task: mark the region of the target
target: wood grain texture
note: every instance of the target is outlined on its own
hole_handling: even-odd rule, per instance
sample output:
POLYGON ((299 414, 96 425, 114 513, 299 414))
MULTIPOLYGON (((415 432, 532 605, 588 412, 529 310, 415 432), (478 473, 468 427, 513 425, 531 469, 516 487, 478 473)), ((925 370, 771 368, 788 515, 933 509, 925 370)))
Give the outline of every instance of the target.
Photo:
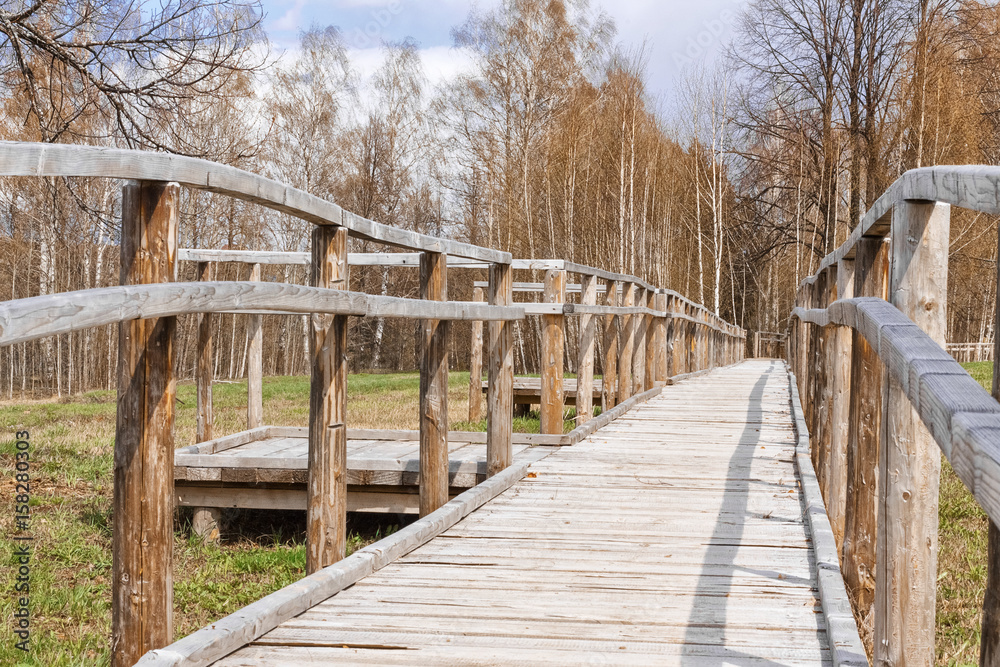
POLYGON ((267 178, 233 167, 195 158, 144 151, 115 149, 88 146, 11 142, 1 142, 0 147, 0 175, 25 176, 97 177, 169 182, 222 194, 261 205, 320 225, 343 226, 348 229, 351 236, 418 251, 442 252, 489 262, 510 263, 511 254, 438 237, 434 237, 378 223, 345 211, 335 203, 267 178))
MULTIPOLYGON (((597 324, 598 316, 592 315, 582 315, 580 321, 580 337, 578 349, 576 400, 577 426, 589 421, 593 415, 594 374, 597 333, 597 324)), ((582 305, 596 305, 598 292, 597 278, 592 276, 581 276, 581 295, 580 299, 582 305)))
MULTIPOLYGON (((469 422, 476 423, 482 419, 482 393, 481 388, 484 340, 483 335, 484 326, 482 321, 472 321, 471 330, 470 355, 469 411, 469 422)), ((478 286, 473 288, 473 302, 485 302, 485 294, 483 288, 478 286)))
MULTIPOLYGON (((513 415, 513 384, 514 380, 513 353, 513 326, 505 322, 490 322, 488 326, 489 345, 488 362, 487 427, 487 445, 488 475, 494 476, 512 464, 511 438, 513 415)), ((514 302, 512 289, 513 271, 508 265, 496 264, 489 268, 488 302, 492 306, 508 306, 514 302)))
MULTIPOLYGON (((176 387, 173 371, 173 346, 177 320, 171 316, 123 323, 119 329, 118 398, 114 459, 112 584, 111 663, 116 667, 130 667, 147 651, 168 645, 173 638, 173 584, 172 580, 174 423, 176 387)), ((178 218, 180 187, 175 184, 130 182, 122 190, 121 279, 122 285, 175 281, 178 218)))
MULTIPOLYGON (((837 548, 842 549, 846 509, 847 468, 850 414, 852 332, 850 327, 838 326, 833 329, 829 348, 830 358, 828 363, 830 374, 829 381, 831 390, 830 425, 830 448, 827 487, 827 510, 837 548)), ((836 270, 837 284, 835 299, 848 299, 854 297, 855 276, 853 259, 845 259, 838 263, 836 270)))
MULTIPOLYGON (((619 329, 621 318, 616 315, 605 315, 603 325, 603 346, 604 354, 602 368, 602 411, 607 411, 613 408, 618 402, 618 343, 619 329)), ((619 299, 619 284, 615 281, 606 281, 605 305, 610 308, 617 307, 619 299)))
MULTIPOLYGON (((252 429, 263 425, 263 344, 262 315, 258 314, 248 316, 247 327, 247 369, 248 387, 247 410, 247 428, 252 429)), ((261 264, 253 264, 249 281, 257 282, 261 281, 261 264)))
MULTIPOLYGON (((419 416, 420 430, 420 516, 427 516, 448 502, 448 364, 449 326, 447 322, 427 319, 421 322, 421 336, 419 416)), ((447 256, 437 253, 424 253, 421 258, 420 274, 421 296, 425 300, 447 301, 447 256)))
MULTIPOLYGON (((310 318, 310 351, 312 362, 310 393, 306 549, 307 573, 312 574, 344 558, 346 552, 347 472, 346 423, 348 318, 344 315, 327 315, 315 313, 310 318)), ((348 285, 347 246, 346 229, 320 226, 312 232, 312 258, 310 281, 313 286, 328 289, 346 289, 348 285)))
MULTIPOLYGON (((619 403, 631 397, 634 393, 632 384, 633 372, 633 356, 635 336, 635 315, 623 315, 619 320, 619 330, 617 363, 618 369, 618 381, 616 389, 616 401, 619 403)), ((633 283, 622 283, 620 287, 621 291, 621 302, 623 307, 630 307, 634 305, 637 286, 633 283)))
MULTIPOLYGON (((214 422, 212 389, 213 379, 213 342, 212 315, 208 313, 203 313, 198 315, 196 350, 196 367, 195 371, 197 414, 196 431, 196 442, 203 442, 213 439, 214 422)), ((198 275, 200 280, 207 281, 211 279, 211 263, 201 261, 198 265, 198 275)))
MULTIPOLYGON (((543 319, 542 336, 540 427, 540 432, 547 434, 559 434, 563 432, 563 417, 565 405, 563 383, 563 377, 565 345, 565 315, 545 315, 543 319)), ((548 304, 561 304, 565 302, 566 271, 548 270, 545 276, 545 291, 543 295, 544 302, 548 304)))
MULTIPOLYGON (((980 646, 980 667, 993 667, 1000 664, 1000 530, 994 521, 990 519, 988 531, 987 578, 984 596, 980 631, 981 635, 980 646)), ((993 351, 993 372, 991 394, 994 399, 1000 401, 1000 336, 994 336, 993 351)), ((995 308, 994 331, 1000 326, 1000 308, 995 308)), ((1000 263, 997 264, 997 285, 1000 285, 1000 263)), ((998 230, 998 247, 1000 247, 1000 230, 998 230)))
MULTIPOLYGON (((879 358, 877 345, 873 347, 861 332, 854 330, 852 334, 852 354, 847 459, 847 483, 845 501, 845 528, 843 550, 845 581, 863 617, 871 617, 875 586, 875 555, 878 505, 878 467, 882 410, 882 391, 885 381, 885 367, 879 358)), ((865 238, 858 244, 855 259, 855 296, 883 299, 887 294, 888 260, 888 244, 881 238, 865 238)))
MULTIPOLYGON (((938 527, 938 497, 941 457, 916 408, 911 403, 905 386, 890 378, 886 400, 886 423, 880 456, 879 522, 878 529, 874 637, 875 661, 890 664, 931 664, 935 659, 934 649, 938 527)), ((945 345, 950 212, 949 205, 908 202, 897 203, 893 211, 889 294, 890 302, 941 346, 945 345)))

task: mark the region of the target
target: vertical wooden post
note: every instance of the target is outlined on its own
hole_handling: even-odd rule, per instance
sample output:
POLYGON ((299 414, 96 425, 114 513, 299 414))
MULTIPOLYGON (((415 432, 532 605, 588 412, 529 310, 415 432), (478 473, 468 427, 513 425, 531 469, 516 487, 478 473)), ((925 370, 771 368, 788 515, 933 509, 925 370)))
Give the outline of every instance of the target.
MULTIPOLYGON (((1000 663, 1000 531, 994 522, 989 520, 988 536, 987 580, 985 589, 981 624, 980 667, 992 667, 1000 663)), ((992 396, 1000 401, 1000 336, 994 334, 992 396)), ((1000 306, 995 311, 994 332, 1000 331, 1000 306)), ((1000 263, 997 264, 997 285, 1000 285, 1000 263)), ((1000 232, 998 232, 998 247, 1000 247, 1000 232)))
MULTIPOLYGON (((653 383, 663 383, 669 376, 669 366, 670 346, 668 336, 668 318, 665 316, 656 318, 655 332, 653 348, 655 357, 653 379, 653 383)), ((655 309, 663 313, 667 312, 668 295, 662 292, 655 295, 655 309)))
MULTIPOLYGON (((833 349, 831 337, 834 327, 818 327, 820 339, 818 354, 816 393, 817 406, 816 427, 817 475, 823 497, 829 507, 829 471, 831 463, 831 419, 832 399, 833 349)), ((815 307, 826 309, 835 298, 837 279, 835 264, 822 272, 822 284, 819 295, 820 303, 815 307)))
MULTIPOLYGON (((686 321, 681 319, 671 318, 670 322, 671 342, 672 348, 670 375, 671 377, 685 373, 686 353, 685 341, 686 321)), ((670 295, 670 310, 671 314, 684 315, 684 309, 683 302, 676 296, 670 295)))
MULTIPOLYGON (((637 314, 632 317, 633 336, 631 388, 631 394, 634 395, 643 392, 645 352, 645 315, 637 314)), ((634 307, 641 307, 645 306, 645 296, 646 290, 640 285, 635 285, 634 296, 634 307)))
MULTIPOLYGON (((482 419, 482 374, 483 352, 483 332, 484 328, 482 320, 472 321, 472 329, 470 353, 469 409, 469 422, 476 423, 482 419)), ((485 299, 484 290, 480 287, 474 287, 473 292, 473 301, 482 303, 485 299)))
MULTIPOLYGON (((173 642, 172 561, 174 497, 173 488, 175 381, 173 370, 173 346, 176 323, 175 316, 122 322, 119 326, 118 392, 114 464, 112 618, 112 666, 130 667, 147 651, 163 647, 173 642)), ((122 194, 121 285, 175 282, 180 185, 142 181, 125 184, 122 194)))
MULTIPOLYGON (((846 506, 847 468, 847 455, 849 439, 852 341, 851 327, 835 326, 832 333, 830 349, 832 358, 829 364, 832 376, 830 382, 832 393, 832 402, 830 422, 830 452, 827 509, 838 549, 843 546, 846 506)), ((836 298, 840 300, 854 298, 854 259, 842 259, 837 266, 837 289, 836 298)))
MULTIPOLYGON (((659 339, 659 327, 660 319, 646 314, 645 319, 645 329, 644 370, 643 389, 647 391, 654 387, 656 376, 656 367, 658 359, 657 349, 657 343, 659 339)), ((645 307, 655 310, 658 296, 654 290, 646 290, 645 307)))
MULTIPOLYGON (((886 396, 885 442, 880 455, 879 512, 874 641, 875 664, 904 665, 933 664, 935 657, 935 607, 936 599, 940 450, 900 385, 890 376, 886 396)), ((890 280, 890 302, 926 332, 936 342, 944 348, 946 335, 947 281, 951 206, 941 203, 906 201, 895 204, 892 220, 890 280)))
MULTIPOLYGON (((878 504, 878 472, 879 446, 882 417, 882 392, 885 370, 876 352, 859 332, 852 332, 851 384, 849 402, 846 509, 843 550, 843 570, 845 582, 858 607, 865 616, 869 615, 874 600, 876 531, 878 504)), ((856 245, 854 294, 859 297, 885 298, 888 261, 888 244, 880 237, 862 237, 856 245)), ((802 350, 803 340, 799 338, 798 349, 802 350)))
MULTIPOLYGON (((247 353, 248 379, 248 413, 247 428, 252 429, 257 428, 263 425, 263 405, 262 386, 263 374, 262 335, 262 314, 253 314, 248 317, 247 333, 248 339, 247 353)), ((251 281, 261 281, 261 265, 258 263, 253 265, 250 278, 251 281)))
MULTIPOLYGON (((540 422, 540 432, 544 434, 563 434, 563 417, 565 400, 563 388, 563 361, 565 345, 565 315, 543 315, 540 422)), ((543 302, 551 304, 564 304, 566 299, 566 271, 553 269, 546 272, 544 285, 543 302)))
MULTIPOLYGON (((576 404, 577 426, 586 422, 593 417, 593 402, 594 370, 597 327, 597 316, 584 314, 580 318, 580 338, 578 354, 578 362, 576 404)), ((597 305, 597 277, 590 275, 581 275, 581 305, 597 305)))
MULTIPOLYGON (((810 354, 809 350, 810 332, 810 324, 800 319, 797 323, 797 332, 796 375, 798 382, 800 395, 807 403, 802 407, 807 426, 811 423, 810 420, 811 406, 808 400, 809 395, 808 391, 810 368, 810 354)), ((798 306, 806 309, 810 308, 810 299, 811 285, 804 284, 799 287, 797 302, 798 306)))
MULTIPOLYGON (((197 412, 196 443, 204 442, 213 439, 214 422, 212 395, 213 371, 213 356, 212 313, 203 313, 198 315, 197 332, 198 330, 196 365, 196 394, 197 412)), ((193 509, 192 522, 192 531, 207 542, 217 542, 220 536, 219 527, 221 512, 219 508, 197 507, 193 509)), ((198 280, 211 281, 210 269, 212 265, 208 262, 197 263, 198 280)))
MULTIPOLYGON (((513 410, 513 324, 507 321, 489 321, 488 326, 488 351, 487 428, 487 475, 492 476, 512 465, 512 450, 511 441, 513 410)), ((513 274, 511 266, 506 264, 491 264, 489 271, 488 299, 489 305, 506 306, 513 303, 513 274)))
MULTIPOLYGON (((622 315, 619 320, 620 326, 619 348, 618 352, 619 366, 617 394, 617 401, 621 403, 632 396, 633 355, 635 332, 634 327, 635 317, 631 315, 622 315)), ((622 282, 622 307, 633 307, 635 303, 635 285, 632 283, 622 282)))
POLYGON ((697 315, 697 310, 691 303, 685 303, 684 308, 685 314, 693 320, 685 320, 685 331, 684 335, 685 339, 685 372, 689 373, 697 371, 696 352, 696 343, 698 325, 694 321, 697 315))
MULTIPOLYGON (((346 422, 347 368, 347 316, 334 316, 314 313, 310 317, 311 326, 310 351, 312 357, 309 426, 307 504, 307 574, 311 574, 344 558, 346 550, 347 471, 346 422)), ((347 228, 317 225, 313 230, 310 282, 313 286, 336 289, 348 289, 347 228)))
MULTIPOLYGON (((621 319, 614 315, 605 315, 604 320, 603 345, 604 353, 602 384, 602 411, 605 412, 613 408, 617 403, 617 389, 618 371, 617 367, 618 349, 618 325, 621 319)), ((618 282, 608 279, 606 286, 605 304, 609 307, 618 307, 618 282)))
MULTIPOLYGON (((420 384, 419 500, 419 516, 426 516, 449 501, 448 475, 449 471, 448 432, 448 343, 449 321, 423 319, 422 326, 420 384)), ((447 256, 442 253, 423 252, 420 256, 420 272, 421 298, 428 300, 447 301, 447 256)))

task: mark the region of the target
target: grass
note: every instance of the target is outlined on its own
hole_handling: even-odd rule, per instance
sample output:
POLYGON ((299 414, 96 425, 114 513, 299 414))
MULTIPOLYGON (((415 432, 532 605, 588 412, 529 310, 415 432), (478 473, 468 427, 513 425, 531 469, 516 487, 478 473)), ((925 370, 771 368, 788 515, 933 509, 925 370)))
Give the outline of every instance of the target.
MULTIPOLYGON (((940 491, 939 526, 939 539, 936 648, 939 665, 978 665, 979 653, 981 610, 986 580, 988 518, 947 462, 943 460, 940 491)), ((992 362, 974 362, 961 365, 989 391, 992 381, 992 362)))
MULTIPOLYGON (((0 537, 0 665, 107 665, 110 633, 111 517, 113 445, 116 404, 115 392, 96 391, 66 399, 0 402, 0 537), (15 648, 11 630, 14 608, 14 497, 15 431, 29 429, 33 463, 31 471, 33 555, 31 577, 31 652, 27 656, 15 648)), ((174 554, 175 638, 181 637, 304 576, 304 513, 236 510, 228 513, 221 546, 206 545, 190 535, 187 515, 177 513, 174 554)), ((418 429, 418 373, 351 375, 348 390, 348 423, 357 428, 418 429)), ((273 377, 264 380, 265 424, 306 426, 308 417, 308 377, 273 377)), ((215 434, 220 437, 246 428, 246 382, 220 382, 214 386, 215 434)), ((178 386, 176 441, 178 448, 195 442, 195 386, 184 382, 178 386)), ((349 553, 398 529, 397 517, 371 518, 352 517, 349 553)), ((449 381, 450 414, 460 417, 468 413, 468 373, 452 372, 449 381)), ((514 421, 516 431, 538 432, 538 414, 514 421)), ((485 423, 453 422, 452 428, 485 430, 485 423)))

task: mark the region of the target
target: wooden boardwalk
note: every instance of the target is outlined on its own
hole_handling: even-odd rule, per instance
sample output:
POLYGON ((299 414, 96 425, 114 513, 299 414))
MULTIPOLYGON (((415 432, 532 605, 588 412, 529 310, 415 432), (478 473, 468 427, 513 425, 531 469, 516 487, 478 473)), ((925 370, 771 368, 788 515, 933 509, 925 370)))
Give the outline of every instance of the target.
POLYGON ((528 476, 435 539, 275 629, 217 663, 221 665, 392 664, 552 664, 577 665, 642 664, 823 664, 831 661, 825 624, 817 590, 816 565, 795 465, 796 436, 791 415, 788 374, 782 362, 756 360, 664 388, 663 393, 575 446, 563 448, 532 465, 528 476))

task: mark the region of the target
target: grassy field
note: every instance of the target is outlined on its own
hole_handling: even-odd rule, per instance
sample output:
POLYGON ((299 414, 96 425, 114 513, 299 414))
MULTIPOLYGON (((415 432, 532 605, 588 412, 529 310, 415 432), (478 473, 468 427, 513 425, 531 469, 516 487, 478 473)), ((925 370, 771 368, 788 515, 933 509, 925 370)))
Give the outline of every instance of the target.
MULTIPOLYGON (((0 664, 87 665, 108 663, 110 608, 112 455, 116 405, 114 392, 100 391, 58 401, 0 402, 0 505, 4 529, 0 538, 0 614, 4 620, 0 636, 0 664), (32 651, 27 657, 15 648, 11 628, 14 600, 13 520, 14 510, 14 433, 27 428, 33 448, 31 530, 35 541, 31 575, 32 651)), ((304 576, 304 513, 229 511, 220 547, 205 545, 189 535, 189 516, 179 511, 175 539, 175 635, 180 637, 304 576)), ((354 374, 349 379, 348 422, 354 428, 418 429, 418 374, 354 374)), ((265 424, 305 426, 308 418, 308 377, 277 377, 264 379, 265 424)), ((214 389, 216 436, 246 429, 246 384, 219 382, 214 389)), ((177 446, 193 444, 195 429, 195 386, 183 383, 178 387, 177 446)), ((353 523, 349 552, 398 529, 394 519, 364 520, 363 515, 353 523)), ((449 381, 449 413, 458 418, 468 414, 468 373, 452 372, 449 381)), ((515 431, 538 432, 538 414, 515 421, 515 431)), ((472 424, 457 419, 452 428, 485 430, 485 422, 472 424)))
MULTIPOLYGON (((0 664, 57 665, 107 664, 110 623, 110 523, 115 393, 93 392, 67 400, 0 403, 0 508, 5 526, 0 537, 0 613, 5 620, 0 635, 0 664), (16 650, 10 629, 14 603, 13 582, 14 432, 28 428, 32 444, 32 532, 35 538, 32 568, 32 651, 28 657, 16 650)), ((304 576, 304 515, 299 512, 229 512, 221 546, 205 545, 189 535, 186 515, 179 514, 175 539, 175 633, 178 638, 304 576)), ((938 664, 943 665, 977 664, 979 615, 986 574, 986 516, 945 462, 941 486, 938 610, 938 664)), ((348 423, 357 428, 418 428, 417 374, 352 375, 349 384, 348 423)), ((278 425, 305 425, 308 417, 308 378, 267 378, 264 383, 265 423, 278 425)), ((218 383, 215 388, 216 430, 219 436, 245 429, 245 383, 218 383)), ((177 443, 180 447, 195 441, 194 386, 182 383, 178 390, 177 443)), ((349 550, 354 550, 399 528, 393 518, 354 520, 349 550)), ((450 374, 449 408, 454 418, 468 414, 467 373, 450 374)), ((991 377, 991 363, 966 365, 974 377, 988 387, 991 377)), ((515 420, 516 431, 538 432, 538 417, 515 420)), ((453 429, 484 429, 485 423, 471 424, 455 419, 453 429)))

